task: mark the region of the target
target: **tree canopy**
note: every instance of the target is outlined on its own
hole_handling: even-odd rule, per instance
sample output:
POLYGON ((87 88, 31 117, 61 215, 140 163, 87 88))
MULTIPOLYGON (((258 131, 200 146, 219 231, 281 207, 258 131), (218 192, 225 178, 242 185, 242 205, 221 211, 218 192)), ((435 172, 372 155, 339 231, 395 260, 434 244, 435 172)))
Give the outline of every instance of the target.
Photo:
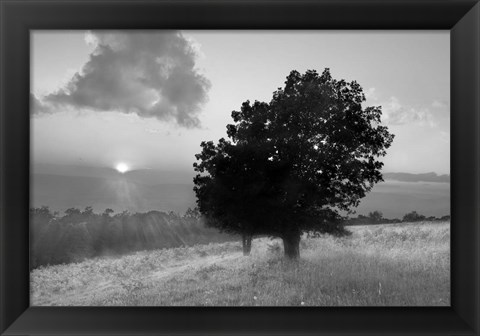
POLYGON ((328 68, 321 75, 311 69, 303 74, 293 70, 288 76, 284 86, 274 92, 270 103, 256 101, 252 104, 249 100, 243 103, 240 110, 232 112, 233 124, 227 125, 228 140, 221 138, 216 145, 211 141, 201 143, 202 150, 196 157, 194 168, 198 173, 194 180, 199 211, 207 218, 210 225, 227 232, 255 234, 266 234, 284 239, 285 255, 292 258, 299 257, 298 246, 302 232, 340 234, 344 232, 339 212, 348 211, 357 206, 374 184, 382 180, 381 170, 383 163, 377 159, 384 156, 394 137, 381 122, 381 106, 363 107, 365 96, 361 87, 356 81, 349 82, 333 79, 328 68))

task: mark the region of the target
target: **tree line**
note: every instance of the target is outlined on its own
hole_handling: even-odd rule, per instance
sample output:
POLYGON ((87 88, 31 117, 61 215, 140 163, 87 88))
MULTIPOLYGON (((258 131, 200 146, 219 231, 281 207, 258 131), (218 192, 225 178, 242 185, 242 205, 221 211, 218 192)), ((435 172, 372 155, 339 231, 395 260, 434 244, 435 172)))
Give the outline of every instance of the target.
POLYGON ((397 223, 408 222, 413 222, 428 221, 432 222, 437 221, 450 221, 450 215, 445 215, 440 217, 430 216, 428 217, 420 214, 415 211, 410 212, 404 215, 401 219, 397 218, 391 219, 383 217, 383 213, 379 211, 373 211, 366 215, 359 215, 355 218, 346 218, 345 225, 358 225, 381 224, 397 223))
POLYGON ((217 230, 206 227, 198 211, 190 209, 182 216, 172 212, 168 213, 156 211, 152 211, 145 213, 130 213, 126 211, 115 214, 113 210, 107 209, 102 213, 94 213, 92 207, 87 207, 83 210, 72 208, 68 209, 61 215, 57 212, 53 212, 46 206, 30 209, 30 240, 31 252, 30 265, 31 269, 44 265, 51 265, 76 262, 89 258, 104 256, 121 255, 135 251, 177 247, 227 241, 238 240, 238 236, 221 233, 217 230))

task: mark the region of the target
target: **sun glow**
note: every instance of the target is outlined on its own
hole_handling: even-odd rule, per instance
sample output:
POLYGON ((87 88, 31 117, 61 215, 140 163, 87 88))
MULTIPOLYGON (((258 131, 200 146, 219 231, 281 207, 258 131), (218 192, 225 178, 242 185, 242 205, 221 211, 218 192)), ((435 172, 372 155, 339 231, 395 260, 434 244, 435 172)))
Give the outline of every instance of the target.
POLYGON ((122 174, 128 171, 129 171, 129 167, 124 163, 118 163, 115 168, 118 172, 122 173, 122 174))

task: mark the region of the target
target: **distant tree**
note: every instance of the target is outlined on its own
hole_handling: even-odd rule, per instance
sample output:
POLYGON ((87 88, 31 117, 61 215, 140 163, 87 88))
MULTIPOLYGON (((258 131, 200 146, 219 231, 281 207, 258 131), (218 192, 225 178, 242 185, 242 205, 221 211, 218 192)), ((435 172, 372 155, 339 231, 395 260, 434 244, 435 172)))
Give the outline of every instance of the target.
POLYGON ((80 215, 81 213, 81 211, 79 209, 75 208, 70 208, 64 211, 64 212, 67 216, 71 216, 80 215))
POLYGON ((34 224, 37 224, 41 226, 45 226, 47 224, 52 220, 55 218, 55 214, 51 212, 51 211, 48 206, 43 206, 39 208, 31 208, 30 211, 30 218, 34 220, 34 224))
POLYGON ((56 255, 60 258, 62 263, 75 262, 79 262, 84 260, 93 256, 94 250, 91 238, 86 227, 86 223, 76 223, 74 224, 70 223, 63 226, 63 234, 60 243, 56 247, 56 255))
POLYGON ((86 216, 90 216, 94 215, 93 210, 93 208, 91 206, 87 206, 82 213, 82 215, 86 216))
POLYGON ((39 208, 31 208, 30 211, 30 250, 31 254, 30 263, 30 267, 34 268, 43 261, 41 257, 45 250, 45 243, 49 239, 48 235, 49 227, 55 218, 55 216, 50 210, 48 206, 43 206, 39 208))
POLYGON ((201 215, 199 209, 196 207, 193 209, 189 207, 185 213, 183 217, 187 219, 196 219, 196 220, 200 219, 201 215))
POLYGON ((403 222, 413 222, 425 220, 425 216, 419 214, 415 211, 413 211, 411 212, 406 214, 403 218, 403 222))
POLYGON ((171 217, 176 219, 180 219, 181 217, 177 212, 171 211, 167 214, 171 217))
POLYGON ((110 208, 106 208, 108 209, 105 209, 102 215, 105 216, 110 217, 111 215, 111 214, 115 213, 113 212, 115 211, 110 208))
POLYGON ((373 211, 375 212, 370 212, 368 216, 370 220, 374 223, 379 223, 383 220, 383 216, 382 212, 378 211, 373 211))
POLYGON ((118 213, 113 217, 122 218, 129 217, 131 215, 129 211, 127 210, 122 211, 124 212, 118 213))
POLYGON ((361 107, 366 99, 361 86, 355 81, 349 83, 343 80, 334 80, 328 68, 320 75, 312 69, 303 74, 293 70, 288 76, 283 89, 279 88, 274 94, 270 103, 256 101, 253 105, 248 101, 243 103, 240 111, 232 111, 233 124, 227 125, 227 134, 230 140, 220 139, 217 145, 210 141, 201 143, 202 152, 196 155, 195 171, 199 173, 194 179, 198 208, 206 218, 209 225, 224 231, 249 235, 264 234, 283 239, 285 256, 294 259, 299 258, 299 245, 302 232, 342 234, 346 232, 342 224, 341 210, 348 211, 357 206, 361 200, 382 177, 380 170, 384 164, 376 159, 385 155, 394 138, 385 126, 380 125, 381 107, 361 107))

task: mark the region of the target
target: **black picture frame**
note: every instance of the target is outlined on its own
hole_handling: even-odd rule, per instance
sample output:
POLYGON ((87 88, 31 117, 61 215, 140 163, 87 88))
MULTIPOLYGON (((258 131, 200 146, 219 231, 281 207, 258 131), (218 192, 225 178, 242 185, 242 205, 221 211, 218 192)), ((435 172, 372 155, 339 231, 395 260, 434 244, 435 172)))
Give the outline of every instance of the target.
POLYGON ((1 85, 0 218, 0 335, 154 335, 351 335, 355 334, 398 335, 479 335, 479 305, 480 301, 479 278, 479 237, 480 63, 480 4, 473 0, 324 0, 261 0, 257 1, 243 0, 195 0, 160 1, 130 0, 0 0, 1 46, 1 85), (264 308, 216 308, 70 307, 29 307, 29 214, 29 157, 30 132, 29 97, 30 29, 106 29, 110 28, 125 29, 427 29, 445 29, 451 32, 451 183, 452 234, 451 247, 452 276, 451 307, 387 308, 264 308))

